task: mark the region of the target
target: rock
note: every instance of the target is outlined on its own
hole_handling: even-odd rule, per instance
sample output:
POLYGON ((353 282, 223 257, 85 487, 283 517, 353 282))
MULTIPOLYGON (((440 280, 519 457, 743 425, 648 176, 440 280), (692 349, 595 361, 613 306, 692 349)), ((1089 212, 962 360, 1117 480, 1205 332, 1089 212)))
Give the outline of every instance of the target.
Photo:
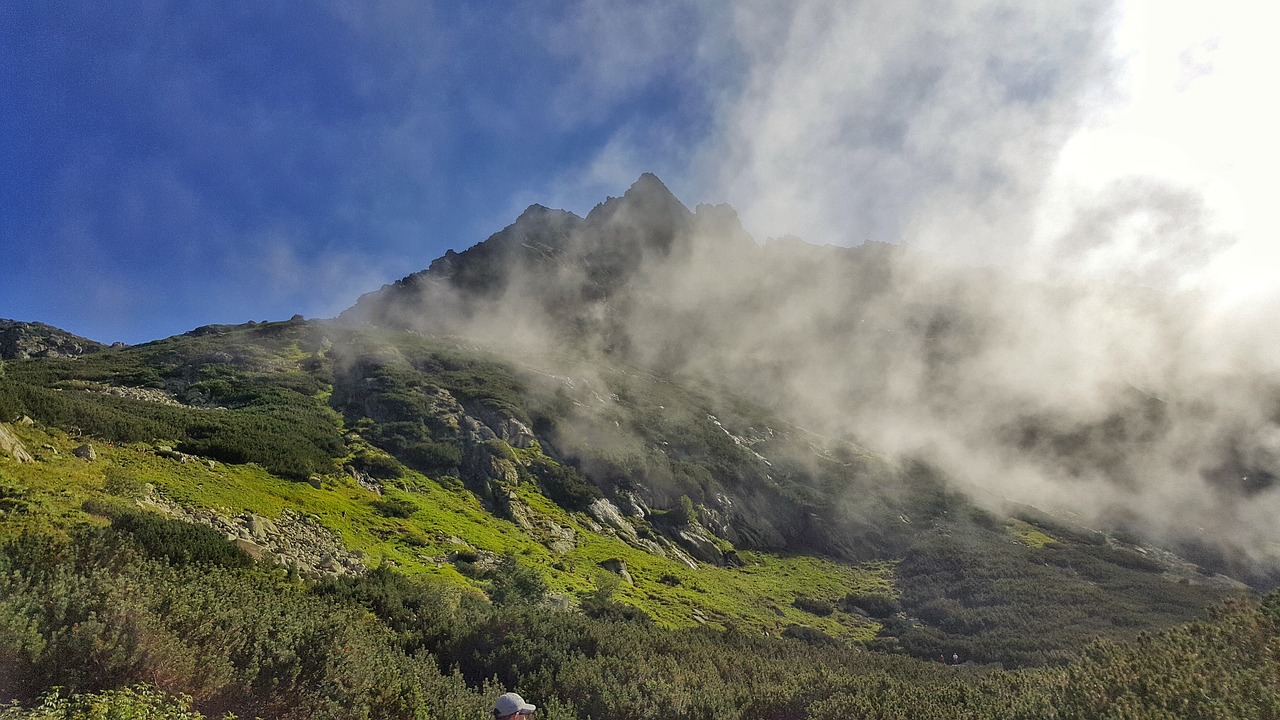
POLYGON ((77 457, 89 461, 95 461, 97 458, 96 452, 91 444, 85 443, 72 450, 72 454, 77 457))
POLYGON ((724 564, 724 556, 714 538, 707 530, 699 525, 695 524, 676 529, 673 533, 673 540, 695 558, 702 562, 719 565, 724 564))
POLYGON ((265 540, 270 536, 274 536, 279 535, 279 530, 275 523, 266 518, 251 514, 244 521, 244 526, 252 537, 256 540, 265 540))
POLYGON ((619 576, 622 580, 628 584, 634 584, 633 579, 628 570, 626 560, 619 558, 612 558, 598 563, 600 567, 619 576))
POLYGON ((634 546, 638 543, 639 539, 635 529, 611 501, 601 498, 593 501, 588 507, 588 514, 604 525, 613 528, 625 542, 634 546))
POLYGON ((351 465, 345 465, 344 469, 356 482, 361 487, 377 495, 382 495, 382 487, 380 481, 375 480, 369 475, 357 469, 351 465))
POLYGON ((552 552, 563 555, 572 551, 576 545, 576 533, 572 528, 559 525, 551 520, 541 517, 540 527, 547 535, 546 545, 552 552))
POLYGON ((619 510, 634 517, 643 518, 649 515, 649 509, 645 504, 635 493, 629 492, 624 492, 619 497, 619 510))
POLYGON ((638 540, 637 546, 649 553, 659 557, 667 557, 668 554, 661 544, 655 541, 644 538, 638 540))
POLYGON ((265 552, 264 548, 252 541, 239 539, 235 539, 234 543, 237 547, 256 560, 262 557, 265 552))
POLYGON ((53 358, 64 358, 75 357, 101 351, 107 347, 103 344, 78 336, 52 326, 36 322, 23 322, 0 318, 0 359, 53 358))
POLYGON ((498 425, 497 435, 510 446, 523 449, 531 447, 537 438, 528 427, 515 418, 505 418, 498 425))
POLYGON ((26 426, 32 426, 36 423, 33 419, 26 415, 22 415, 17 421, 19 425, 26 426))
POLYGON ((28 463, 35 462, 35 458, 30 454, 22 443, 12 432, 8 424, 0 423, 0 450, 14 458, 18 463, 28 463))

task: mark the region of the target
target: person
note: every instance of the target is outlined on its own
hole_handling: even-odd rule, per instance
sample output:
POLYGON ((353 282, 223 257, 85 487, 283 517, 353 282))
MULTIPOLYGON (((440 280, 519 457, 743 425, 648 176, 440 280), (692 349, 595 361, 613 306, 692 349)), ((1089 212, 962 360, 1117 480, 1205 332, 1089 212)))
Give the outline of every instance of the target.
POLYGON ((536 706, 526 703, 521 696, 513 692, 508 692, 498 697, 492 710, 495 720, 518 720, 516 716, 529 716, 536 710, 536 706))

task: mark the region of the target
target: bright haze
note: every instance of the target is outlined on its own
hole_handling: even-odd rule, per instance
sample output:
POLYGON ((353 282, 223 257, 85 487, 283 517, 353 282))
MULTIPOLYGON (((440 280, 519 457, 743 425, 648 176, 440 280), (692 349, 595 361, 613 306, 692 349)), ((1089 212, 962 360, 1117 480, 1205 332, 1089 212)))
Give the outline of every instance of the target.
MULTIPOLYGON (((791 235, 816 245, 858 246, 868 240, 899 245, 881 293, 857 306, 866 330, 832 336, 813 331, 845 316, 839 279, 822 259, 794 266, 796 293, 773 289, 769 328, 738 326, 716 333, 715 354, 680 356, 680 369, 773 373, 774 401, 885 451, 926 456, 960 478, 997 495, 1050 502, 1172 534, 1212 533, 1254 559, 1280 556, 1272 520, 1280 509, 1273 483, 1280 455, 1274 398, 1280 354, 1277 218, 1268 180, 1277 163, 1278 104, 1268 73, 1280 63, 1255 4, 1240 2, 747 2, 522 3, 513 9, 480 3, 317 3, 288 9, 256 3, 215 7, 10 4, 0 10, 0 244, 0 317, 44 321, 100 341, 145 342, 207 323, 335 315, 362 293, 425 267, 448 249, 462 250, 507 225, 531 202, 579 213, 652 170, 686 203, 731 203, 756 241, 791 235)), ((724 277, 728 265, 691 263, 646 273, 677 310, 706 307, 705 291, 778 280, 778 272, 724 277)), ((630 329, 641 339, 653 329, 640 317, 630 329)))

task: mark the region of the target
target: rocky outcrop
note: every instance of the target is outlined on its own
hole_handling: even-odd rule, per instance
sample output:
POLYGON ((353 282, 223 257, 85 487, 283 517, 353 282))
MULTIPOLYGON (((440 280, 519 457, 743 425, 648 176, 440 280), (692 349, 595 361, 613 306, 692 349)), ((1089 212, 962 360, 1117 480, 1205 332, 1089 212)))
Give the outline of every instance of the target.
POLYGON ((0 319, 0 359, 57 358, 75 357, 104 350, 108 346, 42 323, 0 319))
POLYGON ((633 546, 638 546, 640 539, 635 529, 627 519, 609 499, 602 498, 592 501, 587 510, 589 515, 604 526, 613 530, 620 539, 633 546))
POLYGON ((705 563, 719 565, 725 564, 725 558, 713 535, 700 525, 693 524, 675 529, 671 532, 672 539, 697 560, 705 563))
POLYGON ((79 446, 72 450, 72 454, 77 457, 87 461, 95 461, 97 458, 97 453, 91 444, 86 443, 79 446))
POLYGON ((350 465, 345 465, 344 470, 362 488, 378 495, 382 495, 383 491, 381 482, 365 472, 361 471, 350 465))
POLYGON ((35 458, 30 453, 23 444, 13 432, 11 426, 5 423, 0 423, 0 453, 6 454, 15 460, 20 463, 28 463, 35 462, 35 458))
POLYGON ((161 445, 156 447, 155 451, 158 456, 178 461, 182 463, 195 462, 200 459, 196 456, 174 450, 171 446, 161 445))
POLYGON ((152 490, 139 504, 175 518, 210 527, 224 534, 227 539, 255 558, 268 558, 282 565, 296 567, 301 574, 313 577, 327 575, 356 575, 366 571, 362 553, 346 549, 336 535, 322 525, 316 518, 286 508, 276 520, 249 513, 227 516, 210 509, 183 506, 152 490))
POLYGON ((628 584, 634 584, 633 579, 629 572, 625 559, 618 558, 614 558, 598 562, 600 567, 619 576, 622 580, 628 584))
POLYGON ((96 389, 102 393, 118 397, 156 403, 165 405, 182 407, 182 403, 179 402, 163 390, 155 388, 128 387, 103 385, 96 389))

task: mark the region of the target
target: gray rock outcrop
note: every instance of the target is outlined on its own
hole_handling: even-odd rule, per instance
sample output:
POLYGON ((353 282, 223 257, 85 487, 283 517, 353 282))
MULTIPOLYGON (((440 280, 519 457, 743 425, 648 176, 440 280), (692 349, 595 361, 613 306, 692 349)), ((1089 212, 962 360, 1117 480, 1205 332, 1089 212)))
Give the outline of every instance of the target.
POLYGON ((57 358, 71 358, 104 350, 108 346, 42 323, 0 319, 0 359, 57 358))
POLYGON ((634 584, 633 579, 629 572, 625 559, 617 558, 612 558, 598 563, 600 567, 619 576, 622 580, 628 584, 634 584))
POLYGON ((638 546, 640 539, 635 529, 627 519, 611 501, 602 498, 592 501, 587 510, 588 514, 604 526, 613 529, 622 540, 633 546, 638 546))
POLYGON ((152 491, 138 505, 157 510, 171 517, 193 523, 205 525, 218 531, 253 558, 269 558, 282 565, 296 567, 301 574, 309 576, 363 574, 367 569, 363 561, 363 553, 346 549, 337 535, 323 526, 316 518, 286 508, 276 520, 250 513, 227 516, 210 509, 184 506, 152 491))
POLYGON ((0 423, 0 452, 7 454, 18 462, 23 463, 28 463, 35 462, 35 459, 13 432, 11 426, 5 423, 0 423))

